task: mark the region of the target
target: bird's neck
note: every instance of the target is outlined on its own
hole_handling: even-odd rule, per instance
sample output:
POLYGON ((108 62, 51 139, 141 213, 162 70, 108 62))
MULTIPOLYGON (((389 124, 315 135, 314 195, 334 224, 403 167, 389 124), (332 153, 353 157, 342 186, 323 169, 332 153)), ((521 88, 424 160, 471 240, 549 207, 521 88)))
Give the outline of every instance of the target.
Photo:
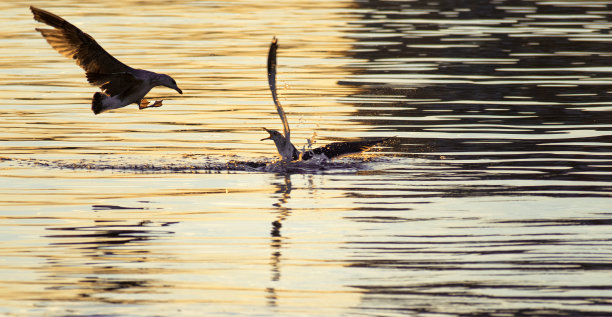
POLYGON ((282 137, 277 140, 275 140, 275 144, 280 155, 284 161, 290 161, 295 160, 299 158, 299 152, 295 147, 293 144, 283 137, 282 137))
POLYGON ((162 75, 161 74, 153 73, 154 74, 151 78, 151 83, 156 86, 160 86, 163 85, 162 75))

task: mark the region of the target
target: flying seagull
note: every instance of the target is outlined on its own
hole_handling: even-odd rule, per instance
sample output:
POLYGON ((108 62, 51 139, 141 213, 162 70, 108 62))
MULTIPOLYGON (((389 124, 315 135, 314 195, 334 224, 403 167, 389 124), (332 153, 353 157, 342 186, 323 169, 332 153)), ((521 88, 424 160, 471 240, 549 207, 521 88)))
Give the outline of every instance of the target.
POLYGON ((139 109, 162 106, 162 100, 158 100, 151 104, 143 97, 154 87, 163 86, 173 89, 182 94, 181 90, 170 76, 141 69, 135 69, 121 62, 107 52, 89 35, 57 15, 30 5, 35 20, 53 27, 53 29, 41 28, 36 28, 53 48, 63 55, 76 61, 79 66, 85 70, 88 82, 101 88, 102 92, 96 92, 92 99, 92 111, 96 114, 123 107, 134 103, 138 105, 139 109))
POLYGON ((274 36, 269 51, 267 65, 269 89, 270 88, 274 103, 283 125, 283 130, 284 134, 276 130, 263 128, 270 135, 262 140, 273 140, 282 159, 285 162, 300 160, 305 161, 315 158, 326 159, 330 159, 349 154, 362 152, 372 147, 388 140, 388 138, 364 141, 342 142, 337 142, 331 143, 325 146, 301 152, 290 142, 290 128, 284 111, 278 99, 276 91, 276 52, 278 45, 277 40, 274 36))

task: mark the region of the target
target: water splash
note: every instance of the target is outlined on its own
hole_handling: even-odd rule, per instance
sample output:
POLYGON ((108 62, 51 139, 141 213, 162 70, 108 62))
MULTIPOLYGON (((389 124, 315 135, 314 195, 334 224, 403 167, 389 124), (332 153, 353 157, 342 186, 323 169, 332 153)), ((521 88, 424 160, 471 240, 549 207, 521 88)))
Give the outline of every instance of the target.
POLYGON ((310 174, 325 171, 351 171, 368 169, 367 163, 372 162, 372 157, 382 157, 371 154, 358 154, 345 157, 337 160, 315 159, 304 161, 287 162, 277 159, 253 159, 249 160, 229 159, 223 157, 203 156, 192 156, 149 158, 120 156, 95 159, 48 159, 0 157, 0 164, 10 167, 32 167, 56 169, 77 170, 106 171, 133 173, 204 173, 241 172, 292 173, 310 174))

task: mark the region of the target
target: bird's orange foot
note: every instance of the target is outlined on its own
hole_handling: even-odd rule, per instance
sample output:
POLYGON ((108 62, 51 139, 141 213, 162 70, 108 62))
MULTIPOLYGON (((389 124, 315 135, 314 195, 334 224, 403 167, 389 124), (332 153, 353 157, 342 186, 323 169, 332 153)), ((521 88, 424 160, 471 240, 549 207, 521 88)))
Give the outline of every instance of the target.
POLYGON ((161 107, 162 105, 163 100, 157 100, 152 104, 148 106, 150 107, 161 107))
POLYGON ((139 110, 140 108, 141 110, 147 108, 148 106, 149 101, 145 99, 142 99, 139 106, 139 110))
POLYGON ((154 103, 150 104, 149 105, 149 101, 145 99, 143 99, 140 104, 139 107, 141 110, 146 108, 155 107, 161 107, 162 105, 163 100, 156 100, 154 103))

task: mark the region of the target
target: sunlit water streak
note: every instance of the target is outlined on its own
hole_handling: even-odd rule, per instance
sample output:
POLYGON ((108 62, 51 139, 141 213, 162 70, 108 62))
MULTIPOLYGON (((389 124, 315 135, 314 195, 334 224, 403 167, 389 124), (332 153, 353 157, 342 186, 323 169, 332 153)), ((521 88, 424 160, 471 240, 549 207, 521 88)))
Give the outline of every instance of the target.
POLYGON ((95 87, 88 86, 80 68, 51 49, 36 31, 27 3, 7 2, 0 5, 0 251, 0 314, 11 316, 142 316, 263 315, 386 316, 426 313, 449 315, 609 315, 612 309, 610 196, 612 192, 612 122, 610 118, 610 1, 490 1, 486 3, 414 1, 285 1, 263 2, 241 1, 153 3, 138 1, 80 3, 68 1, 41 1, 33 4, 59 14, 94 36, 102 46, 126 64, 171 74, 185 93, 182 97, 165 88, 154 88, 149 99, 164 98, 164 107, 139 111, 134 106, 95 116, 88 109, 95 87), (281 129, 268 89, 265 67, 268 44, 274 34, 279 38, 278 85, 296 146, 302 147, 316 133, 316 147, 333 141, 396 136, 398 141, 368 153, 317 165, 277 166, 275 145, 258 141, 267 135, 261 127, 281 129), (245 162, 268 164, 269 168, 250 168, 245 162))

